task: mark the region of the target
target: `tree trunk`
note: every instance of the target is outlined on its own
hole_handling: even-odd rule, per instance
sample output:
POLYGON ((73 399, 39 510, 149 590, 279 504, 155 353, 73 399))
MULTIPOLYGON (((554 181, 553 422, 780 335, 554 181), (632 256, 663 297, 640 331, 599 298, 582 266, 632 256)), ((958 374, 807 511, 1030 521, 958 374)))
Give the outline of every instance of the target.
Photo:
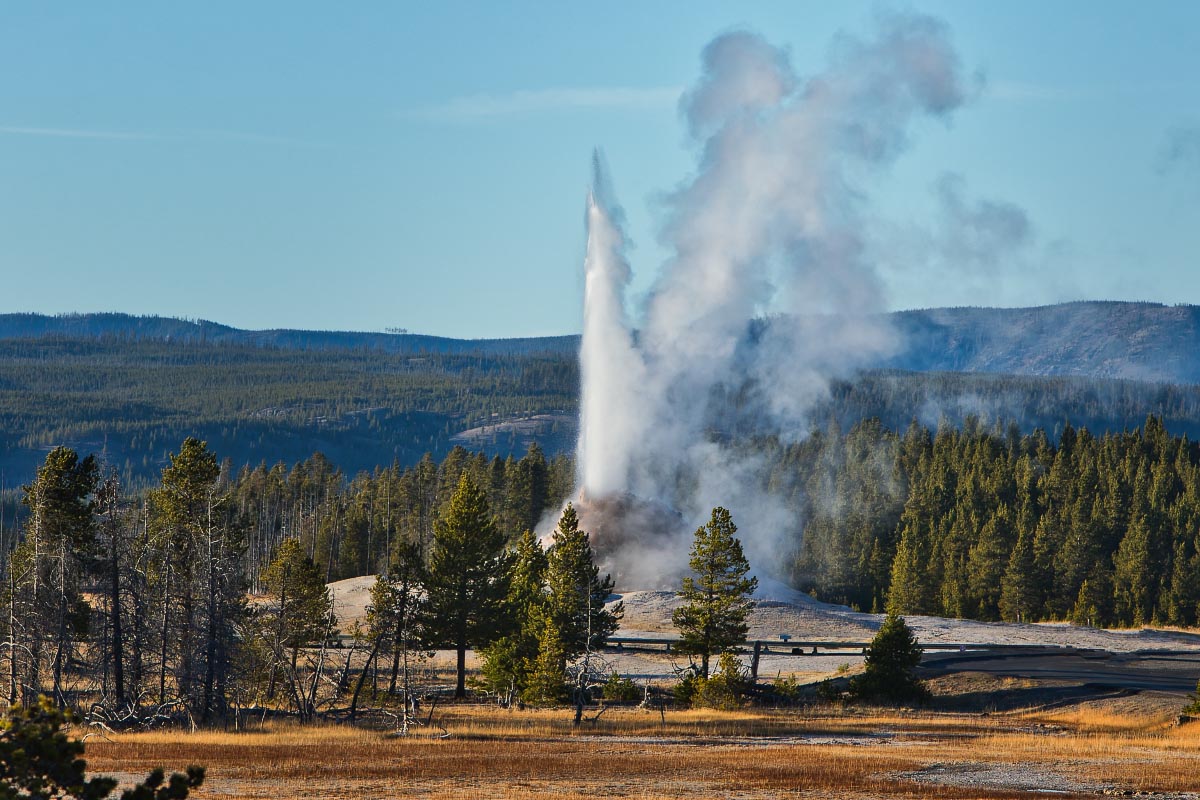
POLYGON ((125 703, 124 667, 124 649, 120 599, 119 539, 118 522, 112 519, 110 514, 111 531, 110 536, 110 557, 109 584, 110 596, 109 603, 112 634, 111 646, 115 699, 119 706, 125 703))
POLYGON ((218 621, 219 609, 218 586, 216 563, 217 555, 214 551, 214 535, 212 517, 212 500, 210 496, 207 510, 206 553, 207 569, 207 618, 205 652, 205 669, 203 685, 202 722, 209 722, 217 706, 224 704, 215 695, 216 674, 218 657, 218 621))
POLYGON ((376 637, 373 647, 361 672, 353 693, 349 711, 349 717, 352 722, 355 719, 358 701, 366 679, 369 670, 373 662, 376 658, 384 637, 381 635, 376 637))
POLYGON ((160 633, 159 697, 158 701, 160 705, 165 704, 165 688, 167 668, 167 656, 169 637, 169 625, 170 621, 169 606, 170 581, 171 573, 169 559, 169 555, 166 559, 165 572, 162 591, 163 595, 162 615, 160 633))
MULTIPOLYGON (((397 621, 397 628, 395 632, 389 688, 389 694, 394 695, 396 691, 401 657, 401 649, 408 645, 404 640, 408 614, 405 601, 402 600, 402 606, 397 621)), ((402 588, 404 592, 408 593, 408 587, 406 582, 402 588)))
POLYGON ((59 708, 65 708, 66 704, 62 686, 63 665, 66 654, 67 640, 66 559, 66 535, 60 532, 58 617, 57 622, 56 645, 53 667, 53 695, 59 708))
POLYGON ((465 698, 465 660, 466 646, 465 642, 459 642, 457 646, 457 679, 455 693, 455 698, 465 698))
POLYGON ((16 601, 16 586, 12 563, 10 558, 8 565, 9 581, 9 601, 8 605, 9 615, 8 625, 9 637, 9 680, 8 703, 10 707, 18 701, 18 658, 17 635, 17 624, 15 607, 16 601))

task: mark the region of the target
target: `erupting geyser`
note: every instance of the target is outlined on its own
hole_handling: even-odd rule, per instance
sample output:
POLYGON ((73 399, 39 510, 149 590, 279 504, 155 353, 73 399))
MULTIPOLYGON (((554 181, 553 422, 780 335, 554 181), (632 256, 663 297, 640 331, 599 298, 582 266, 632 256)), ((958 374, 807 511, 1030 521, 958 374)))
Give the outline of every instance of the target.
POLYGON ((673 252, 658 274, 636 325, 626 307, 626 291, 631 278, 619 212, 599 163, 588 201, 578 480, 581 518, 623 586, 660 584, 684 569, 691 533, 717 504, 731 509, 748 554, 760 573, 780 572, 778 541, 801 524, 769 490, 753 455, 739 450, 729 432, 751 430, 795 438, 808 428, 807 412, 828 390, 829 379, 895 350, 895 338, 884 325, 880 285, 866 252, 863 178, 900 154, 914 120, 923 115, 942 116, 960 105, 964 96, 958 60, 940 23, 922 15, 884 17, 870 42, 839 36, 829 68, 804 80, 793 73, 787 53, 750 33, 720 35, 704 49, 701 80, 681 99, 681 110, 698 151, 697 172, 667 198, 663 239, 673 252))
POLYGON ((583 386, 597 389, 581 395, 580 432, 577 450, 579 488, 589 497, 598 497, 626 490, 629 471, 629 451, 626 443, 637 437, 639 420, 633 407, 633 397, 642 381, 643 366, 634 344, 624 303, 624 293, 632 274, 624 255, 624 239, 607 194, 600 158, 597 153, 594 157, 594 181, 587 203, 587 250, 585 260, 585 293, 580 368, 583 386))

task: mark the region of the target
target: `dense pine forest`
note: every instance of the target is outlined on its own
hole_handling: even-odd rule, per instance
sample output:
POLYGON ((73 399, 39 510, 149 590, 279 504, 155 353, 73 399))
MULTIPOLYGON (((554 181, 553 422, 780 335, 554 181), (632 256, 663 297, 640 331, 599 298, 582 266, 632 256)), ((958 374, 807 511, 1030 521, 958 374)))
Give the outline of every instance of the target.
POLYGON ((1186 437, 1172 437, 1153 416, 1137 431, 1097 435, 1065 426, 1055 444, 1042 430, 1023 436, 1017 428, 984 428, 972 419, 960 429, 946 424, 934 432, 914 422, 901 435, 870 420, 842 434, 834 430, 797 445, 770 448, 774 468, 768 480, 792 495, 805 524, 794 565, 793 580, 820 598, 871 609, 1006 621, 1065 620, 1094 625, 1196 625, 1200 594, 1200 449, 1186 437))

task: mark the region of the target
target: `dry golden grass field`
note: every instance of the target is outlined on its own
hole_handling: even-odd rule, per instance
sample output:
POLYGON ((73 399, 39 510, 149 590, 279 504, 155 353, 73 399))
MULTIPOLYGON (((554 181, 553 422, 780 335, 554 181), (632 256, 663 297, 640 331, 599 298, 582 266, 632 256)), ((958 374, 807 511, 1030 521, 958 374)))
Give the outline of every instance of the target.
POLYGON ((210 777, 196 797, 229 798, 636 798, 646 800, 665 798, 978 798, 1139 796, 1165 798, 1200 797, 1200 723, 1176 725, 1168 710, 1085 703, 1054 712, 1023 711, 1000 714, 847 710, 714 712, 667 710, 664 721, 656 710, 611 709, 593 724, 572 728, 569 710, 501 710, 491 706, 449 706, 437 709, 434 728, 421 727, 405 738, 353 726, 276 726, 253 732, 227 733, 167 731, 88 738, 87 757, 92 770, 131 778, 158 765, 177 770, 192 762, 207 765, 210 777))

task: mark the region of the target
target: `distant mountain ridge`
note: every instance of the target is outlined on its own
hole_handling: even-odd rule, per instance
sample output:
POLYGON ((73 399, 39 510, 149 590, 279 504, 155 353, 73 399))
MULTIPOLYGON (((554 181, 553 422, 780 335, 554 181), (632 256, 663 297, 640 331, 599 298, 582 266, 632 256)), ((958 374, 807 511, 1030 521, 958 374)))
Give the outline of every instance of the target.
POLYGON ((1080 376, 1184 384, 1200 384, 1200 306, 1110 301, 1089 301, 1028 308, 943 308, 897 312, 889 316, 907 344, 903 352, 883 366, 922 372, 969 372, 1048 376, 1080 376))
POLYGON ((418 334, 284 329, 246 330, 205 320, 190 320, 157 316, 140 316, 118 313, 99 313, 48 315, 28 313, 0 314, 0 340, 57 337, 90 339, 119 338, 220 344, 224 343, 305 350, 374 349, 392 353, 484 353, 492 355, 508 355, 575 352, 580 338, 574 335, 558 336, 479 339, 460 339, 418 334))
MULTIPOLYGON (((939 308, 893 312, 887 316, 906 345, 896 357, 870 366, 921 372, 956 372, 1048 376, 1079 376, 1200 385, 1200 306, 1116 301, 1083 301, 1028 308, 939 308)), ((579 335, 482 339, 462 339, 415 334, 281 329, 252 331, 202 320, 193 321, 163 317, 107 313, 58 315, 0 314, 0 340, 53 337, 86 338, 123 338, 192 342, 227 343, 302 350, 369 349, 393 353, 482 353, 495 355, 574 354, 579 348, 579 335)))

